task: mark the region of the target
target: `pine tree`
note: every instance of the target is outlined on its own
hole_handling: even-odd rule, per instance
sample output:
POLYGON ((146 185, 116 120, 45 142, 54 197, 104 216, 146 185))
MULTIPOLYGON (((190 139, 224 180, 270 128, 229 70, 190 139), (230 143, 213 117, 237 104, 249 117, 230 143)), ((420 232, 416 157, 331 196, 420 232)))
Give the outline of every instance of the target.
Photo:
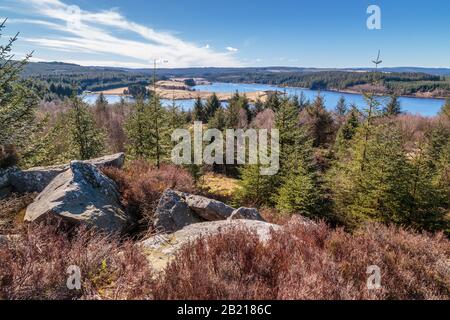
POLYGON ((291 167, 287 176, 285 177, 282 185, 278 191, 276 198, 276 206, 281 212, 292 213, 298 213, 308 217, 313 217, 320 214, 320 193, 318 185, 315 180, 314 175, 309 168, 306 168, 302 161, 296 161, 293 167, 291 167))
POLYGON ((269 95, 265 103, 265 108, 273 110, 275 112, 277 112, 280 106, 280 101, 279 97, 277 93, 272 93, 274 94, 269 94, 269 95))
POLYGON ((351 141, 355 135, 360 125, 358 116, 358 112, 356 109, 352 109, 349 113, 345 122, 340 128, 337 135, 335 143, 335 150, 339 153, 341 153, 348 149, 351 141))
POLYGON ((207 120, 206 115, 205 108, 203 104, 202 99, 199 97, 198 97, 195 102, 193 109, 193 117, 195 121, 197 121, 206 122, 207 120))
POLYGON ((94 116, 90 111, 88 106, 74 93, 74 94, 71 100, 71 108, 69 112, 69 123, 71 139, 77 155, 80 160, 85 160, 98 157, 104 149, 104 133, 96 127, 94 116))
POLYGON ((172 147, 171 136, 172 129, 170 124, 177 125, 170 121, 170 114, 161 104, 158 95, 152 95, 151 99, 145 103, 142 98, 138 99, 135 104, 134 109, 130 116, 127 120, 125 126, 129 141, 128 149, 131 157, 153 160, 158 168, 168 156, 172 147))
POLYGON ((401 114, 401 107, 400 102, 397 95, 396 94, 392 94, 394 95, 391 95, 390 100, 383 110, 383 114, 386 116, 396 116, 400 114, 401 114))
POLYGON ((314 140, 314 146, 319 147, 324 146, 331 141, 332 136, 334 129, 334 122, 332 117, 330 113, 326 110, 325 105, 324 97, 319 93, 313 103, 308 107, 301 113, 301 123, 309 127, 310 133, 314 140))
POLYGON ((152 121, 151 116, 150 108, 147 108, 142 98, 138 98, 132 108, 131 113, 125 123, 125 128, 128 138, 128 143, 127 150, 130 157, 135 158, 150 158, 152 154, 153 140, 151 129, 148 123, 152 121))
MULTIPOLYGON (((18 38, 18 34, 8 41, 5 45, 1 44, 0 47, 0 120, 1 127, 0 134, 0 164, 3 158, 16 158, 15 151, 21 152, 24 148, 28 146, 34 141, 36 133, 41 129, 36 118, 36 114, 38 98, 37 95, 27 88, 24 84, 19 81, 21 72, 31 56, 27 55, 25 59, 19 61, 13 60, 12 47, 18 38)), ((0 24, 0 37, 5 26, 6 20, 0 24)), ((5 165, 10 165, 9 161, 5 161, 5 165)))
POLYGON ((223 107, 219 107, 215 112, 213 117, 212 117, 208 123, 208 127, 213 129, 217 129, 221 131, 222 131, 227 128, 226 127, 227 121, 225 111, 223 107))
POLYGON ((108 107, 108 102, 103 93, 100 93, 97 98, 95 104, 94 112, 95 114, 95 119, 98 127, 102 128, 103 130, 107 130, 110 121, 109 117, 110 115, 107 109, 108 107))
POLYGON ((347 108, 346 101, 344 96, 341 96, 336 106, 335 111, 338 116, 345 116, 347 112, 347 108))
POLYGON ((400 224, 406 220, 411 203, 409 184, 411 170, 402 146, 400 133, 393 128, 382 126, 374 127, 368 140, 365 139, 365 131, 363 127, 359 128, 351 146, 351 161, 343 161, 335 163, 335 168, 329 172, 332 183, 331 188, 334 192, 334 199, 336 212, 349 226, 354 226, 365 220, 373 220, 400 224), (365 151, 365 169, 361 170, 360 164, 362 160, 364 147, 365 151))
POLYGON ((252 116, 252 112, 250 108, 249 102, 245 94, 241 95, 237 92, 229 99, 228 104, 226 111, 228 128, 245 128, 251 120, 252 116))
POLYGON ((448 120, 450 120, 450 99, 446 99, 446 103, 442 106, 440 113, 440 115, 447 117, 448 120))
POLYGON ((315 175, 312 163, 312 159, 313 151, 312 147, 313 141, 309 137, 307 128, 299 123, 299 109, 297 103, 285 97, 281 102, 279 109, 276 115, 275 125, 280 134, 280 172, 278 176, 278 183, 279 187, 272 200, 276 203, 277 208, 283 212, 290 213, 295 212, 310 216, 316 215, 319 211, 319 201, 321 196, 320 187, 315 175))
MULTIPOLYGON (((448 207, 448 198, 446 194, 448 183, 448 179, 449 155, 439 158, 435 167, 430 167, 430 163, 429 154, 426 153, 426 148, 423 148, 423 143, 420 143, 411 160, 411 172, 409 182, 411 202, 408 214, 404 219, 404 223, 419 230, 423 229, 431 231, 438 231, 446 228, 445 216, 446 212, 445 208, 448 207)), ((450 151, 448 148, 443 155, 450 151)))
POLYGON ((301 111, 307 108, 310 104, 310 102, 306 97, 303 91, 301 91, 300 96, 298 98, 298 103, 299 111, 301 111))
POLYGON ((307 128, 299 124, 299 112, 295 105, 288 99, 284 99, 280 105, 279 110, 276 114, 275 123, 275 127, 279 130, 280 140, 280 172, 285 173, 289 168, 291 159, 294 158, 302 160, 306 163, 309 163, 312 152, 312 141, 308 135, 307 128))
POLYGON ((216 94, 214 92, 213 95, 208 98, 205 106, 204 109, 206 121, 207 121, 214 116, 215 112, 221 107, 221 104, 216 94))
POLYGON ((276 174, 275 176, 261 175, 260 171, 261 167, 260 165, 246 165, 240 169, 241 180, 239 180, 239 188, 234 197, 234 201, 237 206, 253 206, 274 205, 273 197, 276 193, 277 188, 279 185, 279 178, 276 174))
POLYGON ((252 117, 252 119, 256 117, 256 115, 264 110, 264 105, 262 101, 258 97, 254 105, 252 117))

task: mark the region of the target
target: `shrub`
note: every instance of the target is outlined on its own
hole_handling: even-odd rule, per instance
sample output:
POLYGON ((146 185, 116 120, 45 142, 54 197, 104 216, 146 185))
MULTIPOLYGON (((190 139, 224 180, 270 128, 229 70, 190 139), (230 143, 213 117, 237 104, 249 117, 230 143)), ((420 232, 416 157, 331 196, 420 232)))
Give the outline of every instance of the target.
POLYGON ((23 229, 19 238, 4 245, 0 246, 0 299, 97 299, 101 298, 128 299, 145 298, 150 292, 152 277, 146 259, 130 241, 121 242, 117 239, 113 238, 81 228, 70 235, 66 234, 52 226, 34 225, 23 229), (78 266, 81 271, 81 290, 69 290, 66 284, 68 276, 67 269, 70 265, 78 266))
POLYGON ((105 174, 118 183, 119 188, 122 198, 122 202, 129 212, 145 222, 151 221, 155 209, 161 195, 165 189, 169 188, 184 192, 195 192, 195 186, 190 174, 183 168, 168 164, 162 165, 159 169, 145 161, 141 160, 137 160, 130 162, 126 169, 108 168, 103 169, 105 174))
POLYGON ((25 208, 31 203, 32 203, 36 195, 32 193, 22 195, 14 194, 6 198, 0 200, 0 234, 9 234, 13 233, 18 226, 17 224, 18 220, 22 217, 21 213, 24 213, 25 208))
POLYGON ((374 224, 368 225, 353 236, 341 230, 333 230, 322 223, 317 225, 298 222, 291 222, 285 230, 273 232, 272 239, 263 245, 256 234, 245 230, 233 230, 228 233, 201 239, 192 244, 186 246, 170 265, 155 289, 155 297, 159 299, 450 299, 450 278, 448 257, 450 248, 448 240, 441 235, 431 237, 408 232, 401 229, 374 224), (372 265, 377 265, 381 270, 381 290, 368 290, 366 269, 372 265))

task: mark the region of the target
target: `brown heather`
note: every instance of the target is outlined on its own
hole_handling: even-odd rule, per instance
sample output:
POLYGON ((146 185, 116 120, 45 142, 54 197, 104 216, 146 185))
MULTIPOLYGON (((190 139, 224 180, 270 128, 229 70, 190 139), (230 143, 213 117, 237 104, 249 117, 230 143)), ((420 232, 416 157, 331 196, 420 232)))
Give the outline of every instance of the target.
POLYGON ((167 273, 155 290, 155 297, 159 299, 450 299, 450 284, 449 261, 450 248, 449 241, 439 234, 433 237, 410 233, 400 229, 373 224, 367 226, 354 235, 348 234, 341 230, 332 230, 323 223, 316 226, 306 226, 299 223, 291 223, 284 231, 274 232, 273 238, 264 245, 259 242, 255 234, 237 230, 198 241, 185 249, 168 268, 167 273), (366 285, 368 276, 366 269, 372 265, 378 265, 382 272, 382 290, 368 290, 366 285))
POLYGON ((59 231, 54 227, 39 225, 24 227, 20 234, 20 238, 0 247, 0 299, 98 299, 102 298, 121 299, 133 299, 145 297, 150 291, 152 278, 146 259, 131 242, 127 241, 120 242, 116 239, 81 228, 70 235, 59 231), (66 285, 68 276, 67 269, 71 264, 79 267, 81 271, 82 290, 69 290, 66 285))
POLYGON ((103 169, 104 173, 117 183, 122 197, 122 202, 129 212, 146 222, 150 221, 161 195, 165 189, 170 188, 185 192, 195 192, 195 187, 191 175, 184 169, 174 165, 166 164, 162 165, 159 169, 145 161, 139 160, 135 160, 128 164, 127 168, 123 169, 111 168, 107 168, 103 169))

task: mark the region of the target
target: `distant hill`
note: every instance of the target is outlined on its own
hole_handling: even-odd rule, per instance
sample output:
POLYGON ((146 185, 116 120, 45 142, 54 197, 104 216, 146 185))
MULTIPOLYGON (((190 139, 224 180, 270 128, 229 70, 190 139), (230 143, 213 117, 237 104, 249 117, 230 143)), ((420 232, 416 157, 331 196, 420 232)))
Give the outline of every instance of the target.
MULTIPOLYGON (((415 67, 392 67, 388 68, 380 68, 381 71, 386 72, 408 73, 424 73, 432 75, 445 76, 450 76, 450 68, 435 68, 415 67)), ((373 69, 365 68, 353 68, 349 70, 361 70, 368 71, 373 69)))
MULTIPOLYGON (((306 88, 316 90, 333 90, 338 91, 361 92, 371 83, 372 78, 368 71, 374 70, 369 68, 349 68, 345 69, 333 68, 312 68, 269 66, 270 67, 218 68, 213 67, 197 68, 157 68, 157 74, 158 80, 167 80, 174 77, 179 78, 203 78, 212 82, 243 83, 255 83, 306 88)), ((28 63, 21 76, 34 78, 46 83, 50 91, 59 95, 69 90, 73 83, 77 83, 81 91, 101 91, 125 87, 132 85, 147 85, 152 82, 153 69, 149 68, 137 69, 109 67, 82 66, 74 64, 55 62, 28 63)), ((450 69, 442 68, 431 68, 399 67, 397 68, 379 68, 384 72, 382 77, 383 83, 380 94, 395 92, 401 95, 439 97, 450 97, 450 69)))
MULTIPOLYGON (((292 67, 271 66, 267 67, 255 67, 233 68, 200 67, 192 68, 158 68, 158 74, 166 76, 184 76, 191 77, 208 75, 246 73, 286 73, 309 72, 338 71, 370 71, 374 69, 370 68, 314 68, 292 67)), ((23 74, 24 76, 37 75, 46 75, 62 73, 71 74, 93 73, 97 72, 106 73, 119 73, 124 72, 138 74, 151 74, 152 68, 144 68, 138 69, 111 67, 82 66, 74 64, 59 62, 32 62, 27 65, 23 74)), ((390 67, 378 69, 385 72, 408 73, 424 73, 432 75, 446 76, 450 76, 450 68, 435 68, 413 67, 390 67)))

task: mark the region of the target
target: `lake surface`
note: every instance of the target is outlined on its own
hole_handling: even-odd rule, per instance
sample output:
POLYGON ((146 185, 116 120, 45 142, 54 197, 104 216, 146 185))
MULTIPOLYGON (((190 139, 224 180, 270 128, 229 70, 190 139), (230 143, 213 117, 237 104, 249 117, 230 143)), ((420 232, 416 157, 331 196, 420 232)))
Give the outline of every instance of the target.
MULTIPOLYGON (((302 92, 308 100, 313 100, 317 95, 319 91, 306 89, 290 87, 282 87, 260 84, 250 84, 214 83, 209 85, 203 85, 195 86, 194 89, 198 91, 221 92, 235 92, 244 93, 256 91, 276 90, 284 92, 291 96, 298 95, 302 92)), ((433 116, 437 114, 445 103, 444 99, 400 97, 399 100, 403 111, 414 114, 420 114, 424 116, 433 116)), ((342 93, 327 91, 321 91, 321 95, 325 97, 325 104, 328 109, 333 109, 341 96, 345 97, 347 105, 354 104, 361 108, 365 106, 365 102, 361 94, 342 93)), ((184 110, 189 110, 193 107, 195 100, 177 100, 176 104, 184 110)), ((90 104, 94 104, 97 98, 97 94, 85 94, 83 100, 90 104)), ((121 97, 114 95, 105 96, 109 103, 116 103, 120 102, 121 97)), ((172 100, 162 100, 163 105, 172 105, 172 100)), ((387 102, 390 98, 380 98, 383 103, 387 102)), ((132 98, 125 98, 131 102, 132 98)))

